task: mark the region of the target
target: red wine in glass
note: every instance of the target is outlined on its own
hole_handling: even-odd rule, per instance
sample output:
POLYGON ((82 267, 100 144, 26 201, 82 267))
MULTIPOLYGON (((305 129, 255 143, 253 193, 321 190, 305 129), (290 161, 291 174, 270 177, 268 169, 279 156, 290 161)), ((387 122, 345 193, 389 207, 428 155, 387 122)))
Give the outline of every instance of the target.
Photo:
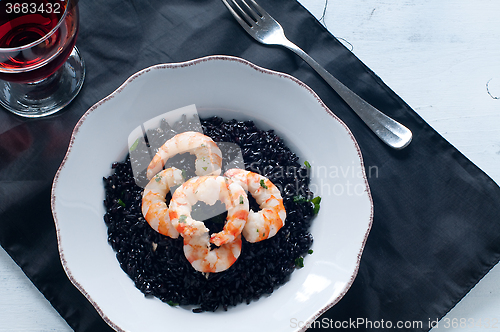
POLYGON ((85 65, 79 51, 75 46, 79 23, 78 0, 16 0, 0 0, 0 105, 11 112, 20 116, 32 118, 45 116, 56 113, 70 103, 79 92, 83 84, 85 76, 85 65))
POLYGON ((29 2, 11 2, 4 0, 0 0, 0 79, 11 82, 26 83, 39 81, 53 74, 66 60, 72 51, 76 41, 78 25, 76 21, 77 17, 74 12, 77 7, 70 4, 73 8, 69 8, 66 14, 67 1, 53 0, 26 0, 29 2))

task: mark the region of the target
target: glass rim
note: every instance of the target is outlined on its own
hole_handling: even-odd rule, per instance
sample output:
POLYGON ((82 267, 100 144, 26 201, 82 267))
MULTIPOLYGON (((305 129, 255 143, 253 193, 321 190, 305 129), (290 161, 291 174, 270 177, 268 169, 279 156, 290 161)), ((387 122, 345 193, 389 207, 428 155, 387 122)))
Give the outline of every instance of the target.
POLYGON ((5 52, 11 52, 25 50, 37 45, 41 43, 49 38, 57 31, 63 22, 66 17, 70 7, 70 1, 72 0, 64 0, 66 3, 65 11, 59 20, 56 26, 52 29, 49 32, 39 39, 25 45, 11 48, 1 48, 0 46, 0 53, 5 52))

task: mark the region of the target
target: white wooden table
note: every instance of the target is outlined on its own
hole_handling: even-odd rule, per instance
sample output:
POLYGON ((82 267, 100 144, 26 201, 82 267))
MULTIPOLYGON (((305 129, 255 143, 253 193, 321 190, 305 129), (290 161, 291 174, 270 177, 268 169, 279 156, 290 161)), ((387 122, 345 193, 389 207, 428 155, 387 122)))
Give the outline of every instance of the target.
MULTIPOLYGON (((444 1, 428 0, 360 0, 340 1, 328 0, 325 12, 325 0, 300 0, 336 37, 340 39, 391 88, 444 137, 500 185, 500 85, 500 0, 448 0, 444 1)), ((4 251, 0 248, 0 332, 33 332, 48 331, 67 332, 72 330, 25 276, 21 270, 4 251)), ((496 266, 477 285, 439 324, 438 331, 471 331, 500 330, 500 266, 496 266), (467 327, 472 321, 476 327, 467 327)))

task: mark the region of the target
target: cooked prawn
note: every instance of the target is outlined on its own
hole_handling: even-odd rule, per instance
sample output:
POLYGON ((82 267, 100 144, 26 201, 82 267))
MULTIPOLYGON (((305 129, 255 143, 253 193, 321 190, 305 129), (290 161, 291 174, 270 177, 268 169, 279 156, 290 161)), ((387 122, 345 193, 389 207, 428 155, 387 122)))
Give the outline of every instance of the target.
POLYGON ((240 255, 242 244, 241 235, 238 235, 234 240, 219 247, 211 250, 209 238, 209 233, 206 232, 198 236, 184 236, 184 254, 195 270, 205 273, 211 272, 214 273, 224 271, 234 264, 234 263, 240 255))
MULTIPOLYGON (((241 233, 244 227, 248 216, 249 204, 245 190, 238 184, 224 177, 218 176, 198 176, 190 179, 177 188, 172 197, 170 205, 169 214, 173 227, 184 236, 200 236, 209 231, 202 221, 194 220, 191 216, 192 207, 196 202, 201 201, 209 205, 213 205, 219 200, 224 203, 227 211, 227 215, 226 222, 221 232, 212 234, 211 238, 211 242, 218 246, 231 242, 241 233)), ((214 216, 206 216, 206 219, 214 216)))
POLYGON ((283 204, 283 200, 279 189, 267 178, 259 174, 241 169, 234 168, 226 171, 224 175, 238 183, 254 197, 261 210, 257 212, 250 210, 247 221, 242 233, 246 240, 251 243, 262 241, 275 235, 279 229, 284 226, 286 217, 286 211, 283 204))
POLYGON ((225 179, 226 186, 222 191, 227 192, 224 195, 225 200, 224 202, 228 212, 227 219, 222 231, 211 235, 210 242, 218 246, 231 242, 238 236, 240 235, 244 228, 249 212, 249 203, 246 192, 239 184, 228 179, 225 179))
POLYGON ((198 132, 183 132, 166 141, 159 149, 147 168, 147 176, 149 180, 164 167, 168 159, 178 154, 187 153, 196 155, 195 170, 196 175, 219 175, 221 171, 222 157, 221 151, 213 140, 209 137, 198 132))
POLYGON ((162 171, 155 175, 146 186, 144 189, 142 201, 142 212, 146 220, 154 230, 162 234, 174 238, 178 238, 179 234, 175 228, 171 224, 168 211, 168 207, 166 203, 166 196, 172 186, 181 184, 184 180, 181 170, 172 167, 162 171))

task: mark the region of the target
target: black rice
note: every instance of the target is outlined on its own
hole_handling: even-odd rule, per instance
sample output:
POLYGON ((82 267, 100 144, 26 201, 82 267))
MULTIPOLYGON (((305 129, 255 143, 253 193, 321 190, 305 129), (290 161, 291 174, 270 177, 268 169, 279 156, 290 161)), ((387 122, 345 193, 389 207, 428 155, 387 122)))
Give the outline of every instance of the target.
MULTIPOLYGON (((106 195, 104 203, 107 211, 104 218, 108 228, 108 239, 122 268, 134 282, 137 288, 147 296, 154 296, 171 305, 196 305, 192 312, 214 311, 220 308, 224 309, 244 302, 248 304, 253 300, 270 293, 289 279, 290 275, 302 262, 302 257, 309 253, 313 239, 308 230, 314 213, 311 201, 313 194, 309 189, 309 168, 298 163, 298 158, 272 130, 265 131, 257 128, 252 121, 225 121, 217 116, 201 120, 203 131, 216 142, 232 142, 237 144, 242 151, 245 169, 265 175, 281 189, 287 216, 285 225, 274 237, 258 243, 248 243, 243 239, 242 250, 239 259, 227 271, 205 275, 194 270, 183 254, 182 237, 171 239, 156 232, 148 225, 141 213, 142 187, 148 182, 143 172, 133 175, 132 163, 138 168, 148 165, 152 157, 150 150, 154 151, 168 139, 180 132, 190 130, 193 120, 185 118, 171 126, 164 120, 157 130, 149 131, 145 139, 137 142, 125 161, 113 163, 113 174, 104 179, 106 195)), ((174 158, 172 166, 185 170, 189 177, 194 175, 194 156, 183 154, 174 158)), ((230 148, 224 151, 223 167, 235 157, 237 151, 230 148)), ((215 217, 206 222, 212 232, 220 230, 220 222, 215 217)), ((259 210, 257 204, 249 197, 252 209, 259 210)))

